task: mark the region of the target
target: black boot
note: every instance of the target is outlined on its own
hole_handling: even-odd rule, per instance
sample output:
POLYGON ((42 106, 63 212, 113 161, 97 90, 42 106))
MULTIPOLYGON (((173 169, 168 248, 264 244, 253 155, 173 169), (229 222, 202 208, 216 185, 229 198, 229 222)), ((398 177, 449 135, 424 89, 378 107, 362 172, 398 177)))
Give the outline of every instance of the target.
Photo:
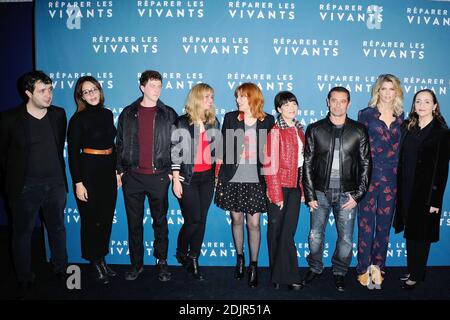
POLYGON ((257 287, 258 283, 257 268, 257 262, 253 262, 253 260, 250 264, 248 271, 248 283, 249 287, 253 288, 257 287))
POLYGON ((157 259, 157 266, 156 264, 158 275, 158 280, 163 282, 170 281, 171 279, 171 273, 169 270, 168 265, 166 259, 157 259))
POLYGON ((243 254, 237 254, 237 261, 234 274, 234 278, 239 280, 244 278, 244 271, 245 263, 245 259, 243 254))
POLYGON ((202 281, 204 278, 199 268, 198 259, 197 257, 189 257, 187 258, 191 261, 188 270, 192 275, 194 279, 202 281))
POLYGON ((188 268, 191 262, 187 255, 177 250, 176 255, 177 256, 175 256, 177 260, 184 268, 188 268))
POLYGON ((103 269, 100 261, 94 261, 93 260, 92 265, 94 276, 96 281, 105 285, 108 284, 109 284, 110 280, 108 275, 107 274, 103 269))
POLYGON ((105 273, 110 277, 114 277, 118 274, 108 266, 105 261, 103 257, 101 261, 100 260, 100 265, 105 273))

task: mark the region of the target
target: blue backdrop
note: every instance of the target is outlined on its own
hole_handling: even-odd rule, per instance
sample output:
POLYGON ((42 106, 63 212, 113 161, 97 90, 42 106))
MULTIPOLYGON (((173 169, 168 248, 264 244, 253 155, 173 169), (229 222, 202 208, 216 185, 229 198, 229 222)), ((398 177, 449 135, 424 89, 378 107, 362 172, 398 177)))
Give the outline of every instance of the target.
MULTIPOLYGON (((91 74, 100 81, 105 91, 106 105, 113 111, 116 121, 122 109, 141 95, 138 87, 140 72, 149 69, 159 70, 164 78, 161 100, 181 113, 186 95, 194 83, 205 82, 214 87, 219 119, 227 112, 235 109, 234 90, 241 82, 255 82, 262 88, 266 100, 265 111, 274 114, 273 98, 279 90, 291 90, 297 95, 300 104, 299 119, 305 126, 324 117, 327 113, 326 94, 332 86, 340 85, 350 89, 352 101, 349 116, 356 119, 357 111, 367 106, 372 85, 380 73, 393 73, 401 79, 405 96, 405 110, 409 111, 413 94, 424 87, 436 91, 445 118, 450 121, 450 65, 448 55, 450 51, 450 2, 416 0, 332 1, 234 1, 230 0, 176 1, 77 1, 77 6, 71 7, 71 2, 35 0, 36 66, 48 73, 55 83, 54 104, 65 107, 69 117, 75 112, 73 89, 78 77, 91 74)), ((202 265, 232 265, 235 261, 229 214, 212 205, 209 212, 201 260, 202 265)), ((116 208, 108 262, 129 264, 126 217, 121 191, 116 208)), ((450 265, 450 188, 447 188, 441 220, 441 241, 432 246, 429 265, 450 265)), ((69 258, 71 262, 82 262, 79 236, 80 218, 71 189, 68 199, 66 213, 69 258)), ((174 264, 176 237, 183 220, 176 198, 170 193, 169 222, 169 263, 174 264)), ((300 266, 305 266, 308 249, 309 211, 302 204, 296 238, 300 266)), ((406 247, 402 235, 394 235, 392 231, 387 263, 391 266, 406 265, 406 247)), ((329 266, 336 239, 334 220, 331 215, 327 228, 324 261, 329 266)), ((152 252, 153 235, 150 213, 146 205, 145 224, 146 263, 154 263, 152 252)), ((260 265, 268 265, 266 237, 267 215, 263 214, 260 265)), ((352 266, 356 261, 357 246, 354 242, 352 266)), ((355 226, 355 243, 358 231, 355 226)))

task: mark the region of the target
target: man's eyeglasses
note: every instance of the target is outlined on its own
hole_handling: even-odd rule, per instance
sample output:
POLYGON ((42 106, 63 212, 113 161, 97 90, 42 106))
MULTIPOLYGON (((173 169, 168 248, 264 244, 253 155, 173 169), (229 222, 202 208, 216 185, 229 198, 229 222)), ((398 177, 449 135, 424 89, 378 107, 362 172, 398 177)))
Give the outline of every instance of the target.
POLYGON ((82 91, 83 96, 85 96, 97 93, 98 92, 98 88, 94 87, 96 88, 89 89, 91 90, 86 90, 82 91))

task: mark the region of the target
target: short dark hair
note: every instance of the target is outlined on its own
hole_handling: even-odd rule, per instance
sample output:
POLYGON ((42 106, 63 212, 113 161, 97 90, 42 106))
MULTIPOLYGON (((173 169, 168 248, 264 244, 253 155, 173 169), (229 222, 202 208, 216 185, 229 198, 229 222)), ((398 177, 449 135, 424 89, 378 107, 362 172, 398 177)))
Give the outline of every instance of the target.
POLYGON ((296 97, 292 92, 288 91, 281 91, 275 96, 274 100, 274 104, 276 112, 279 113, 278 108, 281 108, 281 106, 289 102, 295 102, 298 106, 298 101, 296 97))
POLYGON ((152 70, 145 70, 141 75, 140 80, 139 78, 140 84, 140 85, 145 86, 149 80, 158 80, 162 82, 162 76, 158 71, 152 70))
POLYGON ((52 84, 52 81, 50 77, 42 71, 36 70, 37 71, 32 71, 24 74, 20 77, 18 83, 19 91, 22 96, 26 96, 25 92, 28 91, 32 93, 33 93, 35 88, 35 84, 39 81, 43 82, 45 84, 52 84))
POLYGON ((350 102, 350 94, 349 90, 344 87, 340 86, 336 86, 338 87, 333 87, 329 92, 327 97, 328 99, 329 100, 331 96, 332 92, 345 92, 347 95, 348 102, 350 102))

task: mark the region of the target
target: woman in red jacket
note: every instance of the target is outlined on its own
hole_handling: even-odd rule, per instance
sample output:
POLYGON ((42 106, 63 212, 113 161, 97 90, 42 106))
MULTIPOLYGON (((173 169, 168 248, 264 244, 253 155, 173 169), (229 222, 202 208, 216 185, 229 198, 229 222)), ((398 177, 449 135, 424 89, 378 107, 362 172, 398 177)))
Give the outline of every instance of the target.
POLYGON ((304 135, 301 125, 296 119, 298 108, 297 98, 291 92, 283 91, 277 94, 274 99, 275 109, 279 114, 275 124, 268 135, 266 148, 267 158, 265 169, 265 177, 267 185, 267 194, 269 198, 268 215, 269 219, 268 228, 268 243, 271 279, 274 286, 277 290, 280 284, 287 284, 290 290, 300 290, 302 286, 298 268, 297 253, 294 241, 294 237, 297 227, 302 196, 301 185, 304 147, 305 141, 304 135))

